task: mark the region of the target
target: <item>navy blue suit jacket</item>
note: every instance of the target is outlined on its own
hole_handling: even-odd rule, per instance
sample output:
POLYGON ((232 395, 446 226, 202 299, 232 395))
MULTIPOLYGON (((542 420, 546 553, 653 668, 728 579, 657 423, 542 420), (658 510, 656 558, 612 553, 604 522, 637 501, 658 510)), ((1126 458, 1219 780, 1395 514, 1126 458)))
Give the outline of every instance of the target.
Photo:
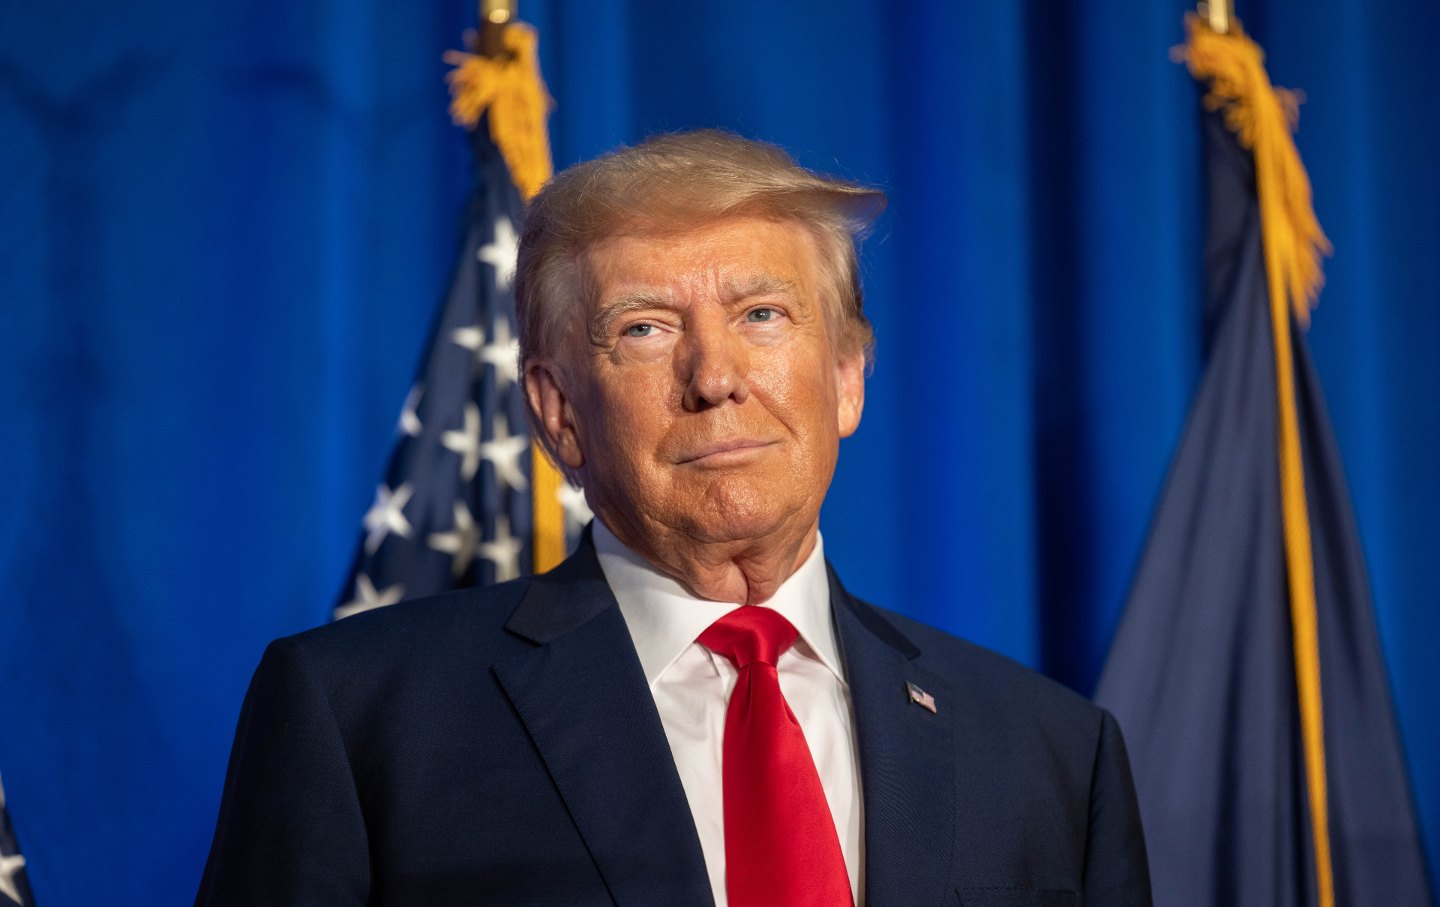
MULTIPOLYGON (((631 637, 589 544, 550 574, 369 612, 271 644, 255 674, 240 718, 216 834, 197 901, 201 905, 489 904, 520 905, 707 905, 713 903, 693 820, 631 637)), ((1137 808, 1120 732, 1108 713, 1012 661, 851 597, 831 572, 832 607, 853 701, 863 795, 866 901, 870 907, 929 905, 1149 905, 1148 876, 1137 808), (909 701, 907 682, 934 695, 937 714, 909 701)))

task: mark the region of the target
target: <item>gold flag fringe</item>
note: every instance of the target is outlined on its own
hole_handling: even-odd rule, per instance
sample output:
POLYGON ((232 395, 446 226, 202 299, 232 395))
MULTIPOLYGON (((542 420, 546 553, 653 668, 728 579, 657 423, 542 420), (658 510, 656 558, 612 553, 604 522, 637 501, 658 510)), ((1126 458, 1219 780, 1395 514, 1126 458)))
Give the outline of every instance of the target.
POLYGON ((1181 54, 1195 78, 1210 81, 1205 107, 1220 111, 1242 146, 1253 152, 1271 315, 1276 371, 1277 433, 1282 514, 1296 679, 1319 907, 1334 906, 1334 889, 1329 828, 1323 712, 1313 558, 1295 394, 1290 311, 1305 325, 1323 280, 1320 257, 1332 251, 1313 211, 1311 186, 1290 134, 1298 118, 1298 99, 1294 92, 1273 88, 1263 66, 1263 52, 1235 23, 1229 33, 1217 34, 1192 14, 1186 17, 1188 40, 1181 54))
POLYGON ((540 74, 538 63, 538 38, 533 27, 518 22, 507 25, 501 34, 502 54, 497 59, 461 51, 448 51, 443 58, 454 67, 447 75, 452 97, 450 112, 455 123, 471 129, 476 127, 482 115, 488 112, 491 138, 499 149, 524 200, 532 198, 554 173, 546 121, 552 103, 540 74))
MULTIPOLYGON (((496 58, 460 51, 447 52, 443 59, 454 67, 447 75, 452 97, 450 112, 455 123, 473 130, 487 111, 490 137, 500 151, 520 195, 526 202, 535 196, 554 173, 546 120, 552 104, 538 66, 538 37, 533 27, 513 21, 501 33, 502 53, 496 58)), ((564 516, 559 497, 562 486, 561 475, 538 444, 532 443, 533 567, 539 573, 558 565, 566 556, 564 516)))
POLYGON ((1311 184, 1291 135, 1298 121, 1299 98, 1295 92, 1272 86, 1264 68, 1264 53, 1235 23, 1230 32, 1218 35, 1193 14, 1186 16, 1188 39, 1181 55, 1194 78, 1208 80, 1211 87, 1203 102, 1208 109, 1221 111, 1226 123, 1246 149, 1253 151, 1265 241, 1279 268, 1282 285, 1301 323, 1305 325, 1323 284, 1322 257, 1331 253, 1332 248, 1321 228, 1313 208, 1311 184))

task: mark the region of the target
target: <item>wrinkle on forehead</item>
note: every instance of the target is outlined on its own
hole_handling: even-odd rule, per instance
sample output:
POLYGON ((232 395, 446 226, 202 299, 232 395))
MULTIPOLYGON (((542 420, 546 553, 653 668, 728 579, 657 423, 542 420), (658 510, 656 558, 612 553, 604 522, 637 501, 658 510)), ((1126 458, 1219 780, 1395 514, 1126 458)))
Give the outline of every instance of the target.
MULTIPOLYGON (((718 297, 727 303, 746 300, 757 297, 788 294, 797 287, 798 281, 761 272, 747 275, 743 277, 705 281, 706 286, 712 283, 719 283, 718 297)), ((611 319, 614 315, 649 308, 677 308, 684 304, 669 287, 645 287, 624 292, 607 299, 600 300, 597 306, 597 317, 611 319)))
POLYGON ((778 295, 791 292, 797 287, 796 279, 788 279, 761 272, 738 279, 729 281, 725 286, 725 297, 730 300, 740 300, 763 296, 778 295))
POLYGON ((688 306, 691 297, 701 293, 712 294, 724 303, 730 304, 758 297, 793 294, 800 282, 795 277, 782 277, 763 270, 752 270, 744 265, 726 264, 713 265, 698 273, 678 274, 662 277, 660 283, 652 285, 642 279, 626 282, 636 286, 604 298, 597 298, 592 322, 598 327, 603 327, 626 313, 647 309, 679 309, 688 306))

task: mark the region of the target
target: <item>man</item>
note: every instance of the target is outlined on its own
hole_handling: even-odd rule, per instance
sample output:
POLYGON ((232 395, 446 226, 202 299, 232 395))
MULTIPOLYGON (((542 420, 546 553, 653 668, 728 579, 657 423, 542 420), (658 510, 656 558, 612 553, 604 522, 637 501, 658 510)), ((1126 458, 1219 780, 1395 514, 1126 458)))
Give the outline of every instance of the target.
POLYGON ((817 517, 843 439, 859 425, 872 334, 861 309, 854 240, 884 203, 880 193, 806 172, 776 148, 712 131, 663 137, 562 172, 534 201, 523 232, 517 278, 523 375, 538 436, 559 465, 584 487, 596 520, 577 554, 550 574, 376 611, 271 644, 247 695, 199 903, 669 905, 1149 904, 1145 852, 1123 744, 1113 719, 1077 696, 1005 659, 851 597, 824 561, 817 517))

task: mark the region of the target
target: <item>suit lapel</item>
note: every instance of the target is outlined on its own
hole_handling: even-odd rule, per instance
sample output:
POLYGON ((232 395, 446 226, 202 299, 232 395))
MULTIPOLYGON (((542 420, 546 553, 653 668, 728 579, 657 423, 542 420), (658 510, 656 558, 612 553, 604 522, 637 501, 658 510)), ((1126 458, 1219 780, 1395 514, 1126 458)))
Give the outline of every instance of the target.
POLYGON ((953 692, 938 678, 917 667, 918 648, 873 608, 851 597, 830 572, 832 607, 843 652, 855 717, 864 805, 865 885, 867 907, 948 903, 953 900, 949 877, 955 834, 954 784, 956 751, 952 715, 959 703, 953 692), (909 700, 907 682, 934 697, 937 709, 935 713, 909 700))
POLYGON ((710 887, 690 809, 629 632, 587 539, 575 556, 549 574, 536 578, 506 627, 538 644, 536 649, 495 667, 495 673, 528 731, 617 906, 711 904, 710 887))

